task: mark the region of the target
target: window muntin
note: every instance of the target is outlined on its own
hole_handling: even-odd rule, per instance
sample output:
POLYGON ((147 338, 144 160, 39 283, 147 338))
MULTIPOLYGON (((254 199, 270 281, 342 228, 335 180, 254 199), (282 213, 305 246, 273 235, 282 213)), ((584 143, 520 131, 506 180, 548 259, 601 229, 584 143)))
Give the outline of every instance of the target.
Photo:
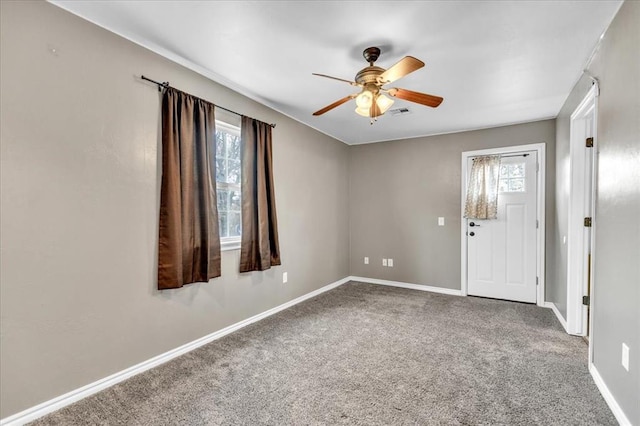
POLYGON ((525 192, 525 165, 524 161, 519 163, 501 164, 500 168, 499 187, 499 192, 525 192))
POLYGON ((229 246, 239 244, 241 235, 241 165, 240 128, 216 120, 216 182, 220 237, 223 248, 238 248, 229 246))

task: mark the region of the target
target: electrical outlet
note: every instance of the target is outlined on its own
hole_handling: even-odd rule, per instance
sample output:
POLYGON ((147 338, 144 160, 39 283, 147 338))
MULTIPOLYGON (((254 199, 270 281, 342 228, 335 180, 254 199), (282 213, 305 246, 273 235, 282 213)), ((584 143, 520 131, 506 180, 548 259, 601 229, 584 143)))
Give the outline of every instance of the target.
POLYGON ((284 271, 282 279, 283 283, 287 283, 288 279, 288 274, 289 273, 285 272, 284 271))
POLYGON ((391 259, 388 259, 388 267, 393 267, 393 259, 389 258, 391 259))
POLYGON ((382 259, 382 264, 383 266, 387 266, 387 259, 382 259))
POLYGON ((445 218, 443 217, 438 217, 438 226, 444 226, 445 224, 445 218))
POLYGON ((624 343, 622 343, 622 363, 623 369, 624 367, 626 371, 629 371, 629 347, 624 343))
POLYGON ((364 257, 364 264, 369 264, 369 257, 364 257))

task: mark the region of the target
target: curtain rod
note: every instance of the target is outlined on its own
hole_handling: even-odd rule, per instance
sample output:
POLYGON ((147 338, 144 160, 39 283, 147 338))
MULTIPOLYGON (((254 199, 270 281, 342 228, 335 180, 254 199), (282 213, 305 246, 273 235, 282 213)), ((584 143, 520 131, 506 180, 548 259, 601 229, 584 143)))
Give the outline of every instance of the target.
MULTIPOLYGON (((531 155, 528 153, 524 153, 522 154, 518 154, 504 155, 500 155, 501 158, 512 157, 517 157, 521 156, 525 157, 531 155)), ((473 158, 477 158, 484 157, 480 155, 478 156, 471 157, 473 158)))
POLYGON ((527 153, 523 153, 525 154, 517 154, 505 155, 501 155, 502 158, 509 157, 517 157, 521 156, 525 157, 531 155, 527 153))
MULTIPOLYGON (((159 82, 144 76, 145 75, 141 75, 141 79, 144 80, 151 82, 157 85, 160 91, 164 88, 170 88, 170 87, 176 90, 180 90, 174 87, 170 86, 169 82, 159 82)), ((214 104, 215 107, 231 113, 236 114, 234 115, 245 116, 244 115, 235 111, 214 104)), ((268 124, 273 128, 275 128, 277 124, 273 123, 268 124)), ((182 92, 185 93, 187 92, 182 92)))

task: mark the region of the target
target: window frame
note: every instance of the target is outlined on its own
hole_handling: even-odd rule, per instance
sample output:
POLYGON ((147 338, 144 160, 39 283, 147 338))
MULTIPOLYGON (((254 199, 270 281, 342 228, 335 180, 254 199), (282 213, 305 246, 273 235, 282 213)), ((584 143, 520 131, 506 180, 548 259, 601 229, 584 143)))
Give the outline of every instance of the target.
MULTIPOLYGON (((240 249, 241 241, 241 236, 235 236, 231 237, 220 237, 220 241, 221 251, 237 250, 240 249)), ((215 122, 216 128, 216 133, 220 130, 238 137, 239 139, 241 136, 241 131, 240 127, 228 123, 217 119, 215 122)), ((225 182, 218 182, 216 178, 216 199, 221 189, 222 190, 234 190, 241 193, 241 183, 236 184, 232 184, 225 182)), ((216 145, 212 148, 216 153, 216 145)), ((240 217, 242 221, 242 214, 240 210, 240 217)), ((216 144, 217 142, 217 136, 216 138, 216 144)))

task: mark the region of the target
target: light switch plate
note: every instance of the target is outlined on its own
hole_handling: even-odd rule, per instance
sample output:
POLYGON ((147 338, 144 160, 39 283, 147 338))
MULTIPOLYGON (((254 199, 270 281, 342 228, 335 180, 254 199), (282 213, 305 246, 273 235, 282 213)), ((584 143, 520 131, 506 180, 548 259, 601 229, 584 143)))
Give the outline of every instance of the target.
POLYGON ((288 279, 288 273, 286 272, 283 273, 283 279, 282 277, 283 283, 287 283, 288 279))
POLYGON ((387 263, 388 267, 393 267, 393 259, 389 258, 387 263))
POLYGON ((387 266, 387 259, 382 259, 382 264, 383 266, 387 266))
POLYGON ((624 367, 626 371, 629 371, 629 347, 624 343, 622 343, 622 363, 623 369, 624 367))
POLYGON ((364 257, 364 264, 369 264, 369 257, 364 257))
POLYGON ((438 217, 438 226, 444 226, 445 224, 445 218, 443 217, 438 217))

